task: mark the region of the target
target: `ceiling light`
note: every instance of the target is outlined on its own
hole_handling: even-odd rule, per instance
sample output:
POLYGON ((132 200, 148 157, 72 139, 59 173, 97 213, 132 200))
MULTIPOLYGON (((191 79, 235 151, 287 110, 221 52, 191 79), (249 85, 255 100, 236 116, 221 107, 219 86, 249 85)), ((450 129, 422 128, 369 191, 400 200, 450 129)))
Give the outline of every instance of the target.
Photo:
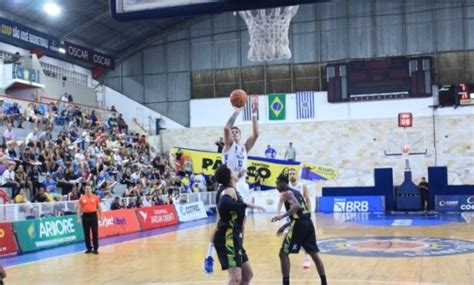
POLYGON ((59 15, 61 11, 61 9, 57 4, 52 2, 47 2, 43 7, 43 11, 49 15, 55 17, 59 15))
POLYGON ((59 47, 59 52, 63 54, 67 53, 66 52, 66 50, 65 49, 61 47, 60 49, 59 47))

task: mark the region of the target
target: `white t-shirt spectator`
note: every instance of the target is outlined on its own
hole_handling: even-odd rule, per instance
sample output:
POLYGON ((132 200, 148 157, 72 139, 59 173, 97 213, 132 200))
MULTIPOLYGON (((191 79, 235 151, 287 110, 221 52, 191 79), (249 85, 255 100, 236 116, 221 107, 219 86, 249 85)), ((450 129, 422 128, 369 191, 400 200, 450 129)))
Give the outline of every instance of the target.
POLYGON ((10 131, 7 129, 9 128, 5 129, 4 134, 3 132, 3 137, 7 140, 14 140, 16 139, 16 135, 14 134, 13 129, 10 131))
POLYGON ((10 180, 15 180, 15 172, 8 169, 6 169, 3 173, 1 177, 1 184, 3 185, 10 182, 8 181, 10 180))
POLYGON ((37 132, 36 135, 34 132, 30 132, 26 137, 25 140, 25 144, 27 145, 31 142, 37 142, 39 141, 39 137, 37 132))

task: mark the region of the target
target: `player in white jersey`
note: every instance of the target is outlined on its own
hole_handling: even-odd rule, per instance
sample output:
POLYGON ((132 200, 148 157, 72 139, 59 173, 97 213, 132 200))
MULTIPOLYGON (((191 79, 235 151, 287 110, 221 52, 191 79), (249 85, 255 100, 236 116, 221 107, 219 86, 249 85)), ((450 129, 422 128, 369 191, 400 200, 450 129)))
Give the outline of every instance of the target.
MULTIPOLYGON (((302 194, 308 207, 310 210, 312 209, 311 204, 311 200, 308 188, 307 187, 304 183, 298 180, 298 174, 296 169, 294 168, 290 168, 288 173, 289 179, 289 187, 292 189, 296 190, 302 194)), ((310 268, 312 263, 311 262, 311 258, 306 252, 305 254, 303 266, 305 268, 310 268)), ((278 213, 280 213, 283 203, 282 199, 281 201, 280 199, 278 206, 278 213)))
POLYGON ((229 119, 224 128, 224 146, 223 151, 224 159, 223 163, 227 165, 238 177, 238 181, 236 185, 237 190, 245 202, 250 202, 250 193, 248 184, 246 183, 247 165, 247 154, 253 147, 259 135, 259 130, 257 116, 258 102, 255 98, 252 102, 252 135, 246 140, 245 144, 241 144, 241 132, 239 128, 234 125, 236 119, 242 110, 242 108, 236 108, 233 114, 229 119))
MULTIPOLYGON (((234 112, 227 122, 224 128, 224 144, 223 151, 224 159, 223 163, 227 165, 238 178, 236 185, 236 189, 242 198, 244 202, 249 203, 251 198, 249 186, 246 182, 247 166, 247 154, 253 147, 259 135, 259 131, 257 115, 258 107, 258 101, 256 97, 252 97, 252 134, 243 145, 241 142, 241 132, 239 128, 234 125, 235 121, 241 112, 243 108, 235 108, 234 112)), ((205 272, 211 274, 213 271, 213 260, 214 246, 211 240, 208 249, 207 256, 204 261, 204 268, 205 272)), ((245 270, 251 272, 251 268, 245 268, 245 270)))

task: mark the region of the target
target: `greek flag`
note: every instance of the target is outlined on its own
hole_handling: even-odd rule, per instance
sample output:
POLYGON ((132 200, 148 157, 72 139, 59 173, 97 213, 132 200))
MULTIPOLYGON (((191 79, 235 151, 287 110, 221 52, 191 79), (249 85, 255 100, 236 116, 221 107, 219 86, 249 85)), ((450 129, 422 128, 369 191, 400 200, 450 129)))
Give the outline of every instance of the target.
POLYGON ((312 92, 298 92, 297 91, 296 96, 297 119, 305 119, 314 118, 314 93, 312 92))

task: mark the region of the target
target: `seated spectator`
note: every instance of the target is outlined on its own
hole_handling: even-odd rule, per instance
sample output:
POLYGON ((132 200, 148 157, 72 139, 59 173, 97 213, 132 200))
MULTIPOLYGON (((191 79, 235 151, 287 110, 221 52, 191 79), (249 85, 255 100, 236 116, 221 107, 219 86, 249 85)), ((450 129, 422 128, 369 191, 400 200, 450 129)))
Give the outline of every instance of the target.
POLYGON ((0 121, 3 123, 6 119, 7 121, 6 113, 5 115, 5 110, 3 104, 4 104, 4 100, 2 99, 0 99, 0 121))
POLYGON ((68 195, 68 201, 72 201, 79 200, 80 196, 80 194, 77 187, 73 187, 71 192, 68 195))
POLYGON ((42 117, 39 112, 37 107, 36 107, 34 103, 29 103, 27 108, 25 111, 25 116, 27 121, 34 123, 37 128, 42 121, 42 117))
POLYGON ((37 202, 41 203, 45 202, 49 202, 49 199, 45 192, 45 188, 44 187, 40 187, 38 192, 36 194, 33 199, 33 202, 37 202))
POLYGON ((15 148, 16 146, 16 136, 13 130, 13 125, 10 123, 9 122, 6 128, 3 133, 3 140, 2 145, 4 146, 13 145, 15 148))
POLYGON ((118 127, 118 121, 117 123, 116 113, 112 113, 110 118, 109 118, 107 122, 110 129, 113 129, 118 127))
POLYGON ((15 171, 16 163, 14 162, 9 162, 8 164, 8 168, 4 171, 1 177, 1 186, 3 187, 7 187, 12 189, 11 193, 11 197, 15 197, 20 186, 18 182, 15 179, 15 171))
POLYGON ((17 169, 15 174, 15 178, 16 182, 18 182, 20 189, 22 189, 26 187, 27 186, 26 179, 27 181, 26 173, 24 170, 23 165, 20 164, 17 169))
POLYGON ((27 203, 29 202, 27 198, 26 197, 25 193, 23 189, 22 188, 16 196, 15 195, 14 202, 17 204, 23 203, 27 203))
POLYGON ((6 114, 8 118, 10 123, 13 125, 13 123, 16 119, 18 122, 18 128, 23 128, 22 124, 24 119, 23 118, 23 117, 18 106, 18 103, 14 102, 12 106, 6 110, 6 114))
POLYGON ((128 126, 125 121, 121 113, 120 113, 117 119, 117 124, 119 129, 121 133, 128 133, 128 126))
POLYGON ((26 136, 25 141, 25 145, 32 148, 35 153, 36 151, 37 148, 38 150, 38 154, 41 150, 41 144, 39 138, 38 128, 36 127, 26 136))
POLYGON ((118 210, 122 208, 122 206, 120 204, 120 199, 119 197, 115 197, 113 202, 112 203, 110 207, 110 210, 118 210))
POLYGON ((57 187, 57 183, 52 177, 49 173, 46 177, 46 179, 42 182, 42 186, 44 187, 46 195, 48 193, 53 196, 58 194, 57 187))

